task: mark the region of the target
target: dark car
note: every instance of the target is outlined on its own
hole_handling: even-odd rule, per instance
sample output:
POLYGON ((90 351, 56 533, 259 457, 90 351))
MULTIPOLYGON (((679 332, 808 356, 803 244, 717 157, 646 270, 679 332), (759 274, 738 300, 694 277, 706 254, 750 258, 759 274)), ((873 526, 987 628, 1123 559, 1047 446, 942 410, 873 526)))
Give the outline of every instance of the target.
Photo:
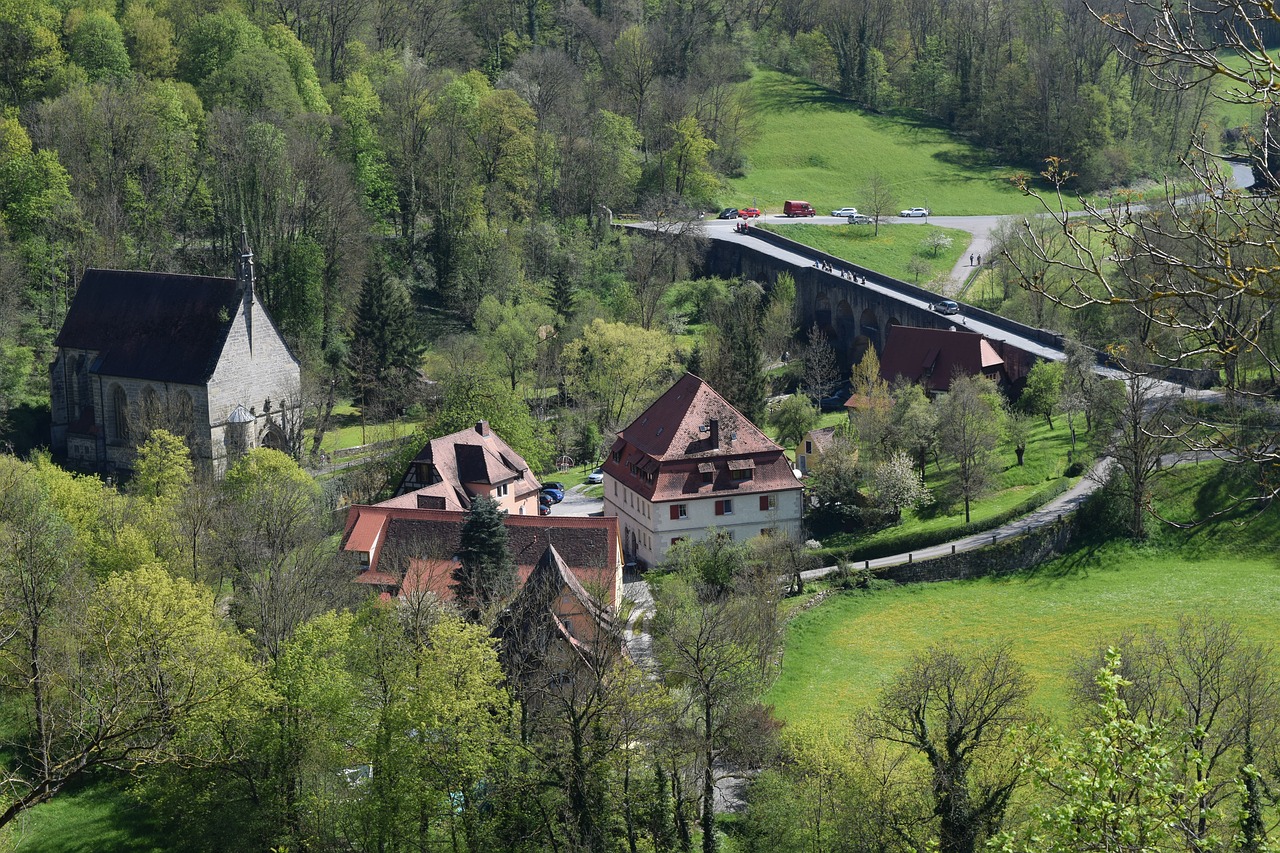
POLYGON ((543 489, 549 488, 558 490, 562 492, 567 491, 565 486, 562 482, 554 481, 543 483, 543 489))
POLYGON ((725 208, 719 213, 718 218, 727 220, 739 218, 739 210, 736 208, 725 208))
POLYGON ((540 516, 546 516, 551 514, 551 504, 547 503, 541 502, 540 501, 538 509, 540 516))
POLYGON ((562 489, 557 489, 547 485, 542 488, 540 495, 540 501, 544 498, 551 503, 558 503, 562 501, 564 497, 564 493, 562 489))

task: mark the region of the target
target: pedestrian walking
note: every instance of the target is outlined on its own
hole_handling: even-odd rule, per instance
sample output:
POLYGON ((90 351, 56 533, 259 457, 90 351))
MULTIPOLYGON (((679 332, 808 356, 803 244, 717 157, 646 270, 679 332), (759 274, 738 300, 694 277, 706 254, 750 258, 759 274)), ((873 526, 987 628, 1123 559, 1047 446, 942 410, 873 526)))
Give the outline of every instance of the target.
POLYGON ((970 253, 970 267, 974 266, 974 255, 970 253))

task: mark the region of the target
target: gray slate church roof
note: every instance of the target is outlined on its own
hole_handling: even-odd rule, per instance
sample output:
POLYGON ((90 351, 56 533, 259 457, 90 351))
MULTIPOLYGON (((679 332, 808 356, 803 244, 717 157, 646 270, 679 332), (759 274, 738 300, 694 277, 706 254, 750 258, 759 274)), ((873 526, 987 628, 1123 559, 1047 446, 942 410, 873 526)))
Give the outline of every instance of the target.
POLYGON ((213 374, 242 296, 237 279, 145 272, 91 269, 86 270, 55 344, 59 347, 95 350, 100 354, 90 369, 97 374, 193 385, 204 385, 213 374))

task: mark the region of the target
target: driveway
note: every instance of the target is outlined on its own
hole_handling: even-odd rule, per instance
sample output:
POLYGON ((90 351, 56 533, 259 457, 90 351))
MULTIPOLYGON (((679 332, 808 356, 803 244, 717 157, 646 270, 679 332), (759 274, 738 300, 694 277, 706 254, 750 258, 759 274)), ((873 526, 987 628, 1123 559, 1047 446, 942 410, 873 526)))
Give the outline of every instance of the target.
POLYGON ((592 497, 584 493, 586 486, 578 485, 570 488, 566 491, 564 499, 558 504, 552 505, 551 516, 598 516, 603 514, 603 497, 592 497))

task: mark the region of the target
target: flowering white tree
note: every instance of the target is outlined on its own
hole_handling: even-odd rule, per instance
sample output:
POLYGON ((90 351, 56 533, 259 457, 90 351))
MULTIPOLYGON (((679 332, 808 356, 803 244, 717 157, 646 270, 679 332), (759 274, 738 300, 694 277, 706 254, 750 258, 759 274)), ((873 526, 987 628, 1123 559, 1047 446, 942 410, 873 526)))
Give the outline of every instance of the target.
POLYGON ((887 460, 876 465, 872 474, 872 484, 879 503, 892 513, 895 521, 899 520, 904 509, 926 506, 932 502, 933 496, 925 484, 911 457, 903 451, 895 451, 887 460))

